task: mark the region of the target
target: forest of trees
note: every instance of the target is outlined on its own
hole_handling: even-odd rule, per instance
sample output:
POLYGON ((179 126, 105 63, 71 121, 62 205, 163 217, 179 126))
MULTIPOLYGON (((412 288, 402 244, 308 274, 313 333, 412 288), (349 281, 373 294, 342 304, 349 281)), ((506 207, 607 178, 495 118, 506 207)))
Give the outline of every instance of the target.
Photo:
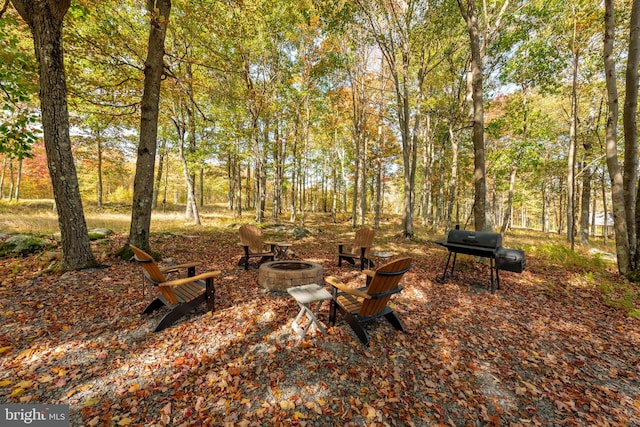
MULTIPOLYGON (((80 193, 85 203, 133 203, 132 222, 144 217, 145 202, 155 208, 174 203, 184 204, 186 217, 199 223, 199 206, 224 202, 236 216, 249 209, 257 222, 279 218, 304 223, 306 211, 319 211, 351 218, 352 225, 377 224, 389 213, 402 216, 402 234, 411 238, 415 222, 442 231, 459 222, 468 228, 505 231, 512 225, 565 234, 570 242, 588 243, 597 213, 613 212, 620 271, 636 270, 637 112, 638 1, 616 3, 587 0, 552 1, 400 0, 239 0, 70 2, 65 9, 46 6, 59 1, 4 1, 0 13, 0 93, 3 109, 0 119, 0 199, 51 198, 55 189, 45 171, 51 156, 44 114, 43 67, 33 49, 38 22, 24 15, 62 12, 61 20, 70 140, 80 193), (157 94, 157 125, 150 109, 157 94), (140 166, 144 154, 151 158, 151 168, 140 166), (152 78, 161 86, 158 94, 153 91, 152 78), (624 131, 618 135, 615 126, 619 121, 624 131)), ((132 227, 132 235, 145 228, 144 223, 132 227)))

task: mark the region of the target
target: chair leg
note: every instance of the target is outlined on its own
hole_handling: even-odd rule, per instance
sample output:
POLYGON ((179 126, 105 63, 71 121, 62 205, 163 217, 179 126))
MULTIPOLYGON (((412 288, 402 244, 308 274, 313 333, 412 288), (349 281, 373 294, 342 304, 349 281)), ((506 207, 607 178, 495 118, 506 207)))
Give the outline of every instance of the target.
POLYGON ((213 312, 215 308, 215 290, 214 279, 211 277, 205 279, 206 289, 206 297, 207 307, 208 311, 209 311, 213 312))
POLYGON ((339 256, 339 260, 338 265, 340 267, 342 266, 342 262, 340 261, 344 260, 348 262, 349 264, 354 265, 355 265, 355 260, 354 262, 353 258, 344 256, 339 256))
POLYGON ((391 311, 390 313, 385 314, 386 319, 394 326, 394 328, 403 332, 407 332, 406 331, 401 321, 397 315, 396 316, 395 312, 391 311))
POLYGON ((159 298, 155 298, 151 303, 150 302, 143 312, 143 314, 148 314, 153 312, 161 308, 165 305, 163 301, 159 298))
POLYGON ((336 321, 336 315, 337 307, 336 309, 337 304, 335 300, 336 296, 337 296, 337 292, 336 288, 332 288, 332 298, 330 302, 329 320, 329 324, 330 326, 334 326, 336 321))
POLYGON ((159 332, 168 327, 184 316, 198 307, 198 305, 204 301, 205 296, 203 295, 187 303, 184 303, 177 306, 164 316, 155 328, 154 332, 159 332))
POLYGON ((346 321, 358 337, 363 344, 368 347, 370 342, 369 336, 365 330, 362 325, 351 313, 345 312, 343 316, 346 321))

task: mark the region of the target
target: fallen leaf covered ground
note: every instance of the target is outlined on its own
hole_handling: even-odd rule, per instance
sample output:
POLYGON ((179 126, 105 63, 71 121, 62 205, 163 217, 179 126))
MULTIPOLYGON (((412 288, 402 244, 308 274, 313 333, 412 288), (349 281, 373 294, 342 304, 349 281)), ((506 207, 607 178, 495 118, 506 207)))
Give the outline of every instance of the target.
MULTIPOLYGON (((417 426, 440 425, 640 425, 640 322, 606 305, 596 285, 576 285, 566 267, 546 264, 529 255, 524 274, 502 272, 502 288, 493 295, 488 291, 488 266, 460 256, 455 277, 438 284, 446 258, 446 250, 425 240, 406 240, 387 233, 384 250, 415 257, 413 267, 403 278, 404 291, 392 298, 392 306, 404 323, 408 333, 397 332, 383 319, 367 326, 372 342, 370 348, 363 347, 342 319, 323 336, 315 330, 300 344, 290 329, 298 307, 288 294, 265 292, 257 282, 256 266, 246 271, 237 265, 240 254, 236 229, 228 227, 187 234, 152 235, 151 247, 176 263, 203 260, 198 272, 218 268, 223 274, 216 282, 215 312, 206 313, 205 306, 159 334, 151 332, 166 310, 150 316, 140 314, 153 295, 154 289, 143 289, 140 266, 111 256, 125 241, 125 235, 97 243, 94 250, 106 267, 57 275, 42 273, 48 262, 40 256, 0 260, 0 403, 62 403, 71 405, 71 425, 186 425, 311 425, 380 425, 417 426)), ((363 283, 358 267, 337 267, 337 243, 348 228, 316 228, 311 236, 292 243, 299 258, 322 264, 325 276, 334 275, 349 283, 363 283)), ((327 324, 329 307, 325 302, 319 318, 327 324)))

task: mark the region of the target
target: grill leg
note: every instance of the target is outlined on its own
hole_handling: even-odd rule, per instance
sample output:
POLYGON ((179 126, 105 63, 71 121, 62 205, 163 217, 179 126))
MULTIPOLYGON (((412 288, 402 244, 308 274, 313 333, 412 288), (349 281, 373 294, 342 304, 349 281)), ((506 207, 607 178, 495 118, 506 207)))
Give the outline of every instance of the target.
POLYGON ((499 279, 497 267, 495 266, 495 262, 493 257, 490 257, 490 266, 491 286, 491 292, 493 295, 494 291, 494 271, 495 271, 497 286, 499 290, 499 279))
POLYGON ((444 282, 446 279, 447 272, 451 256, 452 252, 450 251, 449 251, 446 264, 442 275, 441 282, 444 282))
POLYGON ((453 276, 456 262, 457 256, 457 252, 454 252, 453 255, 453 262, 451 267, 451 271, 450 272, 451 276, 453 276))

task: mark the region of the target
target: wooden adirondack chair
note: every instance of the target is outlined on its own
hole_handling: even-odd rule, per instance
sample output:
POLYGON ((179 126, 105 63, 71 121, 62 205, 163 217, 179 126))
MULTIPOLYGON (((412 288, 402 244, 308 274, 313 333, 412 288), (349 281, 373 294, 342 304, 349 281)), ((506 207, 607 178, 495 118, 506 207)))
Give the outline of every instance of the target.
POLYGON ((240 244, 243 248, 244 252, 239 261, 238 266, 243 264, 246 271, 249 267, 249 259, 252 258, 259 257, 260 259, 259 264, 269 260, 274 260, 275 252, 274 244, 269 242, 263 242, 261 230, 253 224, 246 224, 239 227, 240 244))
POLYGON ((330 275, 324 280, 331 285, 333 298, 331 303, 329 324, 334 326, 336 319, 336 311, 340 311, 341 314, 364 345, 369 346, 370 339, 363 325, 368 322, 377 318, 383 316, 398 330, 405 332, 405 328, 396 313, 387 305, 392 295, 401 291, 402 287, 398 285, 402 277, 411 267, 412 258, 401 258, 380 267, 374 271, 366 270, 368 286, 361 288, 351 288, 330 275))
POLYGON ((130 245, 136 261, 143 265, 145 278, 156 285, 161 294, 148 305, 142 313, 147 314, 151 313, 166 305, 172 310, 164 316, 156 327, 154 332, 158 332, 171 325, 191 311, 196 309, 201 303, 206 301, 208 310, 213 311, 215 293, 214 278, 220 275, 221 271, 213 271, 195 275, 195 266, 201 263, 196 262, 160 268, 150 255, 135 246, 130 245), (188 269, 188 277, 171 280, 166 279, 165 273, 177 272, 184 269, 188 269))
POLYGON ((355 266, 355 259, 360 259, 360 269, 363 270, 365 265, 369 268, 374 266, 374 264, 369 258, 369 254, 374 241, 375 230, 369 227, 364 227, 356 230, 354 241, 347 243, 340 243, 338 246, 338 266, 342 267, 342 260, 345 260, 355 266))

